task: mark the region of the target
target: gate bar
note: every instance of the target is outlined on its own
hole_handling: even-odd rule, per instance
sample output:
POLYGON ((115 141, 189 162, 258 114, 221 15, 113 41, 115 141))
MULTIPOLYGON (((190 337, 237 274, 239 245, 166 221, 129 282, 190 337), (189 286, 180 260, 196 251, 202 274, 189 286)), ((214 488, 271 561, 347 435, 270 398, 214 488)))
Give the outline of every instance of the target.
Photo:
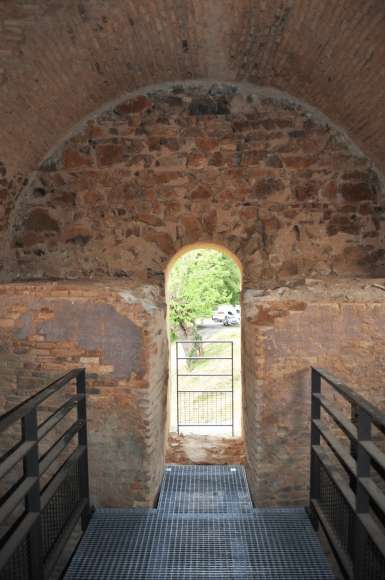
POLYGON ((186 340, 184 341, 176 341, 176 387, 177 391, 176 395, 177 401, 177 432, 180 433, 180 427, 198 427, 202 426, 207 427, 231 427, 233 437, 234 435, 234 346, 233 341, 214 341, 216 340, 206 341, 186 340), (196 424, 190 423, 180 423, 180 393, 210 394, 219 393, 231 393, 231 422, 227 423, 200 423, 196 424), (231 361, 231 373, 180 373, 179 360, 227 360, 231 361), (201 378, 218 377, 222 377, 231 378, 231 387, 227 389, 213 390, 205 390, 199 389, 195 390, 189 389, 188 390, 180 389, 180 384, 179 377, 197 377, 201 378), (224 344, 231 345, 231 356, 179 356, 179 344, 192 344, 196 345, 213 344, 224 344))

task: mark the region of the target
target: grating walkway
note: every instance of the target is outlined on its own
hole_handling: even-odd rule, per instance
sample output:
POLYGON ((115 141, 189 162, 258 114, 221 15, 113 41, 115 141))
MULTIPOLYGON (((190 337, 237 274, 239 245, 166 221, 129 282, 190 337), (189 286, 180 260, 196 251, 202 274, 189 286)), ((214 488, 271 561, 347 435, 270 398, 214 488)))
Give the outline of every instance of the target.
POLYGON ((232 579, 289 580, 332 580, 333 576, 315 533, 303 508, 271 509, 253 509, 243 468, 239 466, 168 466, 165 471, 158 509, 100 509, 96 511, 65 576, 65 580, 154 580, 232 579))
POLYGON ((229 513, 245 511, 253 508, 244 468, 238 465, 230 466, 215 465, 211 466, 177 466, 166 466, 163 478, 159 500, 158 509, 171 513, 229 513))

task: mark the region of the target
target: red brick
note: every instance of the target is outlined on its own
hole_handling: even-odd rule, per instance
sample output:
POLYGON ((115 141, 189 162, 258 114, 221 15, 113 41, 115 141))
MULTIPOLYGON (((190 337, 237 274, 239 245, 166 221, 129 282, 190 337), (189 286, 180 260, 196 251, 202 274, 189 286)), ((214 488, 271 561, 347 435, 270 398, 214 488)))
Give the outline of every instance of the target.
POLYGON ((65 169, 74 169, 91 167, 93 164, 93 160, 90 154, 82 154, 79 150, 72 148, 74 149, 65 149, 63 156, 63 165, 65 169))
POLYGON ((123 159, 123 146, 120 144, 102 144, 97 146, 96 152, 97 162, 98 166, 108 166, 117 163, 121 162, 123 159))
POLYGON ((367 182, 362 182, 356 183, 352 182, 348 182, 340 185, 340 191, 342 195, 345 200, 354 202, 361 201, 375 200, 376 196, 367 182))

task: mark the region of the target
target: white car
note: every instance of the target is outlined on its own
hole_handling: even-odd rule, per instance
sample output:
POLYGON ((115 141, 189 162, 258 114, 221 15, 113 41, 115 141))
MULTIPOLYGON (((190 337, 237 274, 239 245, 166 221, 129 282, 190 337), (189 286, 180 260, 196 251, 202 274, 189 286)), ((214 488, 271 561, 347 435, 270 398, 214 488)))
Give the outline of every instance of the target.
POLYGON ((218 306, 212 316, 212 320, 216 321, 217 322, 223 322, 225 317, 231 309, 232 312, 234 308, 230 305, 220 305, 222 306, 218 306))
POLYGON ((240 314, 235 311, 228 311, 225 315, 225 316, 223 320, 223 325, 226 326, 235 325, 239 325, 240 323, 240 314))

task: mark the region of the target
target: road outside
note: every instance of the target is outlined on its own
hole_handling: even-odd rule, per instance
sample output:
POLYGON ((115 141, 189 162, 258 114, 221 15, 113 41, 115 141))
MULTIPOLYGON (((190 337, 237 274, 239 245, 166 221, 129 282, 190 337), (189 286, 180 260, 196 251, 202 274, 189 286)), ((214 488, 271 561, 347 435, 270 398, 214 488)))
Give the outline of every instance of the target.
MULTIPOLYGON (((227 327, 208 319, 200 321, 198 331, 204 341, 233 341, 234 385, 234 436, 238 438, 241 434, 241 359, 240 326, 231 326, 227 327)), ((180 389, 190 390, 209 389, 226 389, 230 387, 231 381, 225 377, 202 378, 180 377, 180 389)), ((170 432, 177 432, 177 398, 176 391, 177 387, 176 374, 176 343, 172 342, 170 351, 170 432)), ((196 361, 193 371, 187 369, 187 361, 179 361, 180 372, 194 372, 202 374, 227 374, 231 368, 231 361, 218 360, 196 361)), ((212 427, 203 425, 198 427, 181 427, 181 433, 188 434, 232 436, 232 427, 212 427)), ((204 356, 228 356, 230 351, 230 345, 216 344, 205 345, 204 356)), ((188 356, 188 353, 182 354, 179 350, 179 356, 188 356)))

